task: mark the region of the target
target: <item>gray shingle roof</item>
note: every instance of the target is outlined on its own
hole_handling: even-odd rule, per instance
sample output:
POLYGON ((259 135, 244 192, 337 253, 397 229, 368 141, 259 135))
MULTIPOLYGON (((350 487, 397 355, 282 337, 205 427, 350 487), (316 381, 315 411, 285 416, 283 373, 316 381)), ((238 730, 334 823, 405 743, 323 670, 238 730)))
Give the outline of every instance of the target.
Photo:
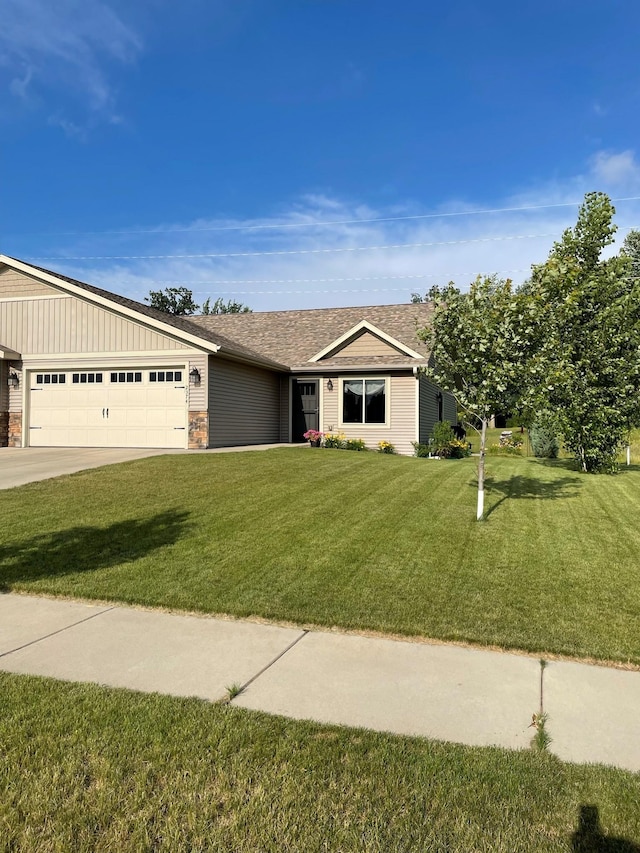
POLYGON ((97 287, 46 268, 28 263, 31 268, 72 284, 82 289, 155 320, 162 322, 179 330, 200 338, 204 341, 220 346, 225 352, 268 364, 284 369, 285 365, 255 351, 241 342, 229 338, 221 331, 215 332, 199 324, 193 323, 190 317, 171 315, 145 304, 97 287))
POLYGON ((375 356, 331 356, 321 361, 323 365, 335 367, 361 364, 402 367, 425 363, 430 355, 427 346, 417 338, 416 330, 429 324, 434 307, 428 303, 413 303, 356 307, 195 316, 174 316, 128 298, 33 264, 25 264, 34 270, 45 273, 143 315, 220 347, 222 352, 279 369, 303 369, 315 366, 308 360, 364 320, 421 355, 421 360, 396 352, 375 356))
MULTIPOLYGON (((434 308, 428 303, 409 304, 265 312, 197 316, 191 317, 191 322, 215 334, 220 332, 266 356, 291 367, 309 366, 308 360, 364 320, 420 354, 427 360, 429 353, 424 343, 417 338, 416 331, 429 323, 434 308)), ((377 362, 378 358, 386 364, 411 365, 423 362, 407 356, 392 355, 366 359, 367 363, 377 362)), ((358 363, 359 358, 339 358, 338 364, 358 363)), ((322 359, 325 364, 333 363, 335 358, 322 359)))

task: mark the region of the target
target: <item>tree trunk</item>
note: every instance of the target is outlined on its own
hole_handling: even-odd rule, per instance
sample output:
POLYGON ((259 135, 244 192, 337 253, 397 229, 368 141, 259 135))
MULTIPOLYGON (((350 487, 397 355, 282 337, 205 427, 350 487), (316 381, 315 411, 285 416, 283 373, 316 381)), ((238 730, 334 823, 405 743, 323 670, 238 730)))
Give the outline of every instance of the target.
POLYGON ((477 520, 481 520, 484 515, 484 491, 485 469, 485 455, 486 445, 487 423, 487 418, 482 418, 482 425, 480 445, 480 457, 478 469, 478 489, 477 512, 477 520))

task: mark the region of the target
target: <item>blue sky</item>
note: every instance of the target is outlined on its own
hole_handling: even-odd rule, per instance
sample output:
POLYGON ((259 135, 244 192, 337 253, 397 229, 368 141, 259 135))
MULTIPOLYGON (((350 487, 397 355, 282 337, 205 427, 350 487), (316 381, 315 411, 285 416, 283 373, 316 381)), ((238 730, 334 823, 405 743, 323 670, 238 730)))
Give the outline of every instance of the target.
MULTIPOLYGON (((464 287, 476 273, 496 271, 522 281, 531 263, 543 259, 563 228, 575 221, 575 203, 587 190, 602 189, 618 199, 640 196, 638 35, 640 7, 634 0, 599 2, 413 2, 270 0, 143 0, 3 0, 3 26, 0 32, 0 141, 3 203, 0 207, 0 250, 139 298, 151 288, 186 283, 201 301, 208 295, 238 298, 258 310, 406 301, 412 291, 452 279, 464 287)), ((640 201, 620 201, 617 220, 621 227, 640 226, 640 201)))

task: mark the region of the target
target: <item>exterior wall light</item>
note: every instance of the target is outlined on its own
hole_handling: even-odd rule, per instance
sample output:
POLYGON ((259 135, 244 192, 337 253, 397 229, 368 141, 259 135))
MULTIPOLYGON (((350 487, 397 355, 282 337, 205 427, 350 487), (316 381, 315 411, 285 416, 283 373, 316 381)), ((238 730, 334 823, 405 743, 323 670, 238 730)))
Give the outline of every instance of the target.
POLYGON ((331 379, 329 379, 327 383, 327 389, 329 392, 333 391, 333 383, 331 379))
POLYGON ((199 386, 201 382, 201 376, 199 370, 194 366, 189 373, 189 381, 190 385, 199 386))
POLYGON ((11 388, 17 388, 19 385, 19 379, 18 374, 14 371, 10 371, 8 377, 8 386, 11 388))

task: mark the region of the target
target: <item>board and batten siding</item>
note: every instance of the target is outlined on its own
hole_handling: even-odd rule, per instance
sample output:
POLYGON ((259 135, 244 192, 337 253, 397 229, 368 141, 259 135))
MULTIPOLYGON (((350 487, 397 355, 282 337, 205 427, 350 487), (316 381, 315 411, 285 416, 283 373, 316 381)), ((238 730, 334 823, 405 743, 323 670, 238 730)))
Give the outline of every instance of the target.
MULTIPOLYGON (((392 442, 398 454, 413 455, 413 442, 416 438, 416 397, 418 383, 413 373, 397 375, 384 373, 378 375, 387 377, 389 384, 387 404, 389 408, 389 426, 350 424, 342 425, 339 420, 339 399, 341 391, 341 379, 360 378, 360 375, 342 376, 338 374, 327 375, 322 378, 323 391, 322 396, 321 431, 344 434, 347 438, 364 439, 369 449, 376 449, 380 440, 392 442), (332 380, 333 390, 329 392, 327 385, 328 379, 332 380)), ((376 378, 376 374, 371 372, 362 373, 362 378, 376 378)))
POLYGON ((61 291, 37 281, 22 273, 7 267, 0 267, 0 299, 5 298, 10 298, 34 296, 62 296, 61 291))
POLYGON ((209 447, 217 447, 276 443, 280 442, 281 416, 281 383, 279 374, 259 367, 225 360, 217 356, 209 356, 209 447))
POLYGON ((122 352, 160 350, 185 350, 186 345, 146 327, 74 297, 63 297, 50 299, 41 298, 0 301, 0 342, 23 354, 42 354, 53 355, 60 353, 122 352))
POLYGON ((333 357, 348 357, 396 355, 402 352, 369 332, 365 332, 360 335, 337 350, 332 353, 333 357))

